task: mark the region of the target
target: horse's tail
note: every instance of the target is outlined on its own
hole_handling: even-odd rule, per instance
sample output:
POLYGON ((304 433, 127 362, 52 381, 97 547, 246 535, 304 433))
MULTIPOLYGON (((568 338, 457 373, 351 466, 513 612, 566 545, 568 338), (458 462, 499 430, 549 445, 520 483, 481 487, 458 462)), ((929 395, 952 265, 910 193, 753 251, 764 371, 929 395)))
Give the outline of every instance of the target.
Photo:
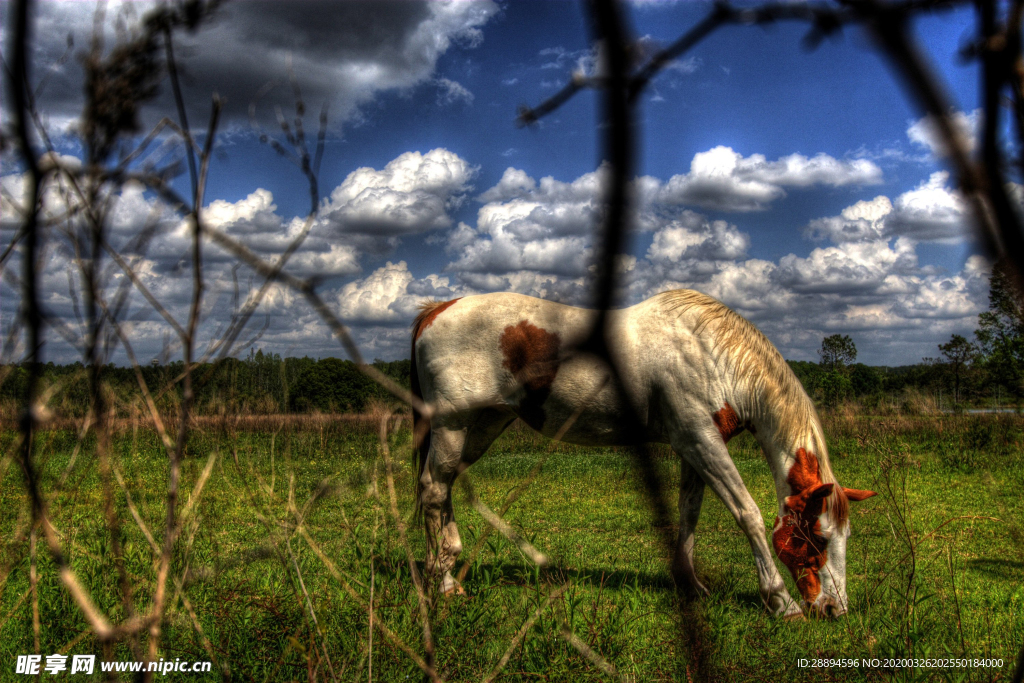
MULTIPOLYGON (((430 445, 431 431, 429 422, 414 405, 412 409, 413 423, 413 457, 417 459, 417 476, 415 484, 415 518, 419 520, 422 516, 421 494, 422 490, 421 480, 426 464, 430 445)), ((416 348, 417 330, 414 330, 412 341, 410 374, 411 378, 411 392, 415 398, 422 400, 422 393, 417 369, 416 348)))
MULTIPOLYGON (((419 306, 420 312, 415 318, 412 325, 411 362, 410 370, 411 378, 411 389, 413 396, 422 400, 423 397, 417 369, 416 344, 424 329, 430 326, 435 318, 444 310, 460 299, 457 298, 449 301, 424 301, 419 306)), ((414 457, 418 457, 418 462, 416 486, 416 519, 420 518, 422 514, 421 497, 421 481, 427 462, 431 437, 431 428, 430 421, 413 406, 413 433, 414 457)))

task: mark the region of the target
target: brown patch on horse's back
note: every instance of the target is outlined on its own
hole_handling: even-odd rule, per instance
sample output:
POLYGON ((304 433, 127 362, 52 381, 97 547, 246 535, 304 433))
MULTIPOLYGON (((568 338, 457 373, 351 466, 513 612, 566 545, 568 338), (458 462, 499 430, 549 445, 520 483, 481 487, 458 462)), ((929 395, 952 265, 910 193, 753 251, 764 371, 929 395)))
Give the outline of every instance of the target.
POLYGON ((536 429, 543 427, 545 416, 541 406, 550 394, 550 388, 557 374, 559 366, 558 359, 561 339, 559 334, 547 331, 523 319, 518 324, 505 327, 499 341, 504 366, 523 385, 526 395, 520 405, 520 415, 527 424, 536 429))
POLYGON ((551 333, 524 320, 514 326, 506 326, 500 339, 500 344, 503 357, 503 366, 519 378, 527 389, 536 390, 551 385, 557 373, 557 362, 560 343, 560 336, 556 333, 551 333))
POLYGON ((726 401, 723 408, 713 414, 712 418, 724 442, 728 442, 732 438, 742 432, 746 427, 740 422, 739 418, 730 404, 726 401))
POLYGON ((420 312, 413 321, 413 341, 415 342, 426 328, 430 326, 439 314, 455 303, 462 297, 447 301, 432 301, 424 302, 419 305, 420 312))

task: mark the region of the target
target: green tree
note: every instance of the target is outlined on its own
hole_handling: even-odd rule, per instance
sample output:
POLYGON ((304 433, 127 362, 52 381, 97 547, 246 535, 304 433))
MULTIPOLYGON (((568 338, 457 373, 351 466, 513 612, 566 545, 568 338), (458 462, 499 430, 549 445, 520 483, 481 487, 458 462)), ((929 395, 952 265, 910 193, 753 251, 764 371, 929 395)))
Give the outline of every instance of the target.
POLYGON ((851 338, 847 335, 834 334, 823 339, 821 347, 818 352, 822 371, 817 380, 817 385, 827 406, 833 407, 852 392, 853 388, 848 366, 855 361, 857 353, 855 345, 851 338))
POLYGON ((979 327, 975 332, 981 352, 985 357, 984 364, 992 380, 1008 389, 1014 396, 1020 397, 1024 391, 1022 384, 1024 377, 1024 311, 1019 294, 1004 266, 998 265, 993 270, 990 281, 989 310, 979 315, 979 327))
POLYGON ((307 368, 299 377, 295 384, 293 398, 295 408, 302 411, 318 410, 324 412, 361 412, 369 399, 378 394, 376 383, 361 372, 353 362, 334 358, 326 358, 307 368))
POLYGON ((856 363, 851 369, 850 376, 853 393, 858 396, 876 395, 883 390, 883 379, 881 374, 876 368, 860 363, 856 363))
POLYGON ((965 376, 967 370, 977 355, 977 347, 962 336, 954 334, 948 343, 937 345, 954 377, 954 403, 958 403, 962 400, 961 387, 962 380, 965 376))
POLYGON ((820 359, 820 364, 826 371, 843 371, 856 360, 857 352, 855 345, 851 338, 847 335, 834 334, 823 339, 821 347, 818 352, 820 359))

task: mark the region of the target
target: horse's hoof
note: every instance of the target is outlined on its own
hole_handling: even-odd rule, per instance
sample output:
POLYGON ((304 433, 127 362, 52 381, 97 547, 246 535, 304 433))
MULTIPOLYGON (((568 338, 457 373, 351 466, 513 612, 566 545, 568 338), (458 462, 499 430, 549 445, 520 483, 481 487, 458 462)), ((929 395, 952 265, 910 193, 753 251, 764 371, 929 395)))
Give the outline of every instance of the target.
POLYGON ((466 594, 465 590, 463 589, 461 585, 456 585, 443 591, 446 598, 457 596, 465 596, 466 594))
POLYGON ((783 615, 783 620, 788 622, 805 621, 806 618, 802 611, 798 610, 794 612, 789 612, 783 615))
POLYGON ((700 601, 710 597, 710 592, 703 584, 697 583, 696 585, 692 584, 686 584, 683 588, 683 594, 687 600, 694 601, 700 601))
POLYGON ((465 596, 465 592, 460 583, 457 581, 449 574, 444 577, 441 586, 441 592, 447 597, 451 597, 457 595, 465 596))

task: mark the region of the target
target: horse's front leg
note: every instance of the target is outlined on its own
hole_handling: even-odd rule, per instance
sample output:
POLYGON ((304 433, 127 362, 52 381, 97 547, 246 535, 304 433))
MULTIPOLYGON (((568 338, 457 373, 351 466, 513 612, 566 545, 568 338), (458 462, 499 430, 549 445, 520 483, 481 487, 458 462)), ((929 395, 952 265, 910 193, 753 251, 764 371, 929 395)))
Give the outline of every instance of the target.
POLYGON ((692 597, 702 598, 709 595, 709 591, 699 580, 696 575, 693 562, 694 533, 699 517, 704 496, 705 482, 694 468, 681 457, 681 476, 679 496, 679 513, 680 517, 679 532, 672 572, 683 589, 692 597))
POLYGON ((461 590, 451 572, 462 549, 462 544, 455 521, 451 496, 452 485, 459 471, 465 434, 462 430, 434 429, 431 434, 431 441, 426 463, 420 478, 420 504, 423 514, 427 545, 425 572, 428 577, 440 577, 440 590, 447 594, 461 590))
POLYGON ((760 510, 747 489, 729 454, 726 446, 713 426, 709 425, 710 429, 705 437, 691 443, 684 443, 685 437, 673 440, 673 448, 684 457, 723 502, 747 537, 752 549, 757 569, 760 595, 766 607, 773 615, 788 618, 802 617, 802 610, 789 594, 782 576, 776 566, 766 538, 766 528, 760 510))

